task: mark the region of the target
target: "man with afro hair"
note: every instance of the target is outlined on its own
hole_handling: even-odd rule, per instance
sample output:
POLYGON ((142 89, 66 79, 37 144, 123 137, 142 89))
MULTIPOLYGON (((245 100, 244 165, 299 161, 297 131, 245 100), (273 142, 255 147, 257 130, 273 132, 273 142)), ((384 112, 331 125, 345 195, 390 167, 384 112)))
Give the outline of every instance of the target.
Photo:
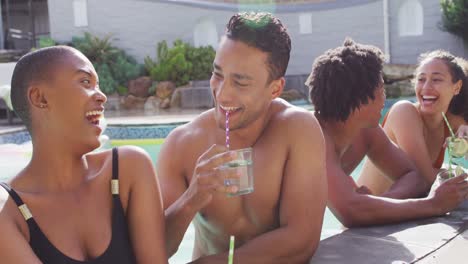
POLYGON ((467 185, 463 180, 466 176, 457 177, 444 183, 427 197, 418 199, 408 199, 422 196, 428 185, 402 150, 392 143, 386 135, 379 123, 385 100, 382 71, 384 59, 382 52, 374 46, 358 44, 347 38, 342 46, 327 51, 315 60, 312 71, 306 83, 310 88, 310 97, 315 107, 315 114, 322 128, 326 144, 326 165, 328 185, 328 206, 338 219, 347 227, 392 223, 412 219, 441 215, 455 208, 463 199, 467 185), (393 186, 381 196, 372 195, 366 186, 358 186, 350 175, 366 155, 381 172, 394 180, 393 186))

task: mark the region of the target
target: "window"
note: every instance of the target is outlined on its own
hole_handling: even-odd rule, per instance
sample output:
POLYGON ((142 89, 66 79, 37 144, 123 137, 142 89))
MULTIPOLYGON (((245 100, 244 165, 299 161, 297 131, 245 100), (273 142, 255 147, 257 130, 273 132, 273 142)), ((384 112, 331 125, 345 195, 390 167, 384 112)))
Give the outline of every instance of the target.
POLYGON ((302 13, 304 14, 299 14, 299 30, 300 34, 311 34, 312 32, 312 15, 309 13, 302 13))
POLYGON ((216 48, 218 44, 218 35, 216 27, 216 25, 212 19, 208 18, 202 18, 196 25, 194 31, 194 44, 196 47, 205 46, 211 46, 216 49, 216 48))
POLYGON ((88 26, 87 7, 87 0, 74 0, 73 2, 74 22, 75 27, 86 27, 88 26))
POLYGON ((398 27, 400 36, 417 36, 423 34, 423 10, 422 6, 418 0, 405 0, 400 7, 398 13, 398 27))

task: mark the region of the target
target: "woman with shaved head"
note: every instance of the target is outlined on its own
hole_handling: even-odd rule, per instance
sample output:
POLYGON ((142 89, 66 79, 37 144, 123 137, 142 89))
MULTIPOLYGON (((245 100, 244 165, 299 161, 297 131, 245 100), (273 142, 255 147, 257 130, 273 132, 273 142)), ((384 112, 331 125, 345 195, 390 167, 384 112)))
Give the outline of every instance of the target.
POLYGON ((56 46, 35 51, 24 56, 17 62, 12 79, 12 103, 17 114, 23 121, 31 134, 33 149, 31 162, 8 183, 3 183, 0 192, 0 251, 3 263, 149 263, 167 263, 164 240, 164 225, 162 205, 158 182, 150 159, 142 150, 132 147, 125 147, 99 152, 91 152, 99 147, 100 124, 103 114, 106 97, 99 88, 99 80, 93 65, 82 53, 70 47, 56 46))

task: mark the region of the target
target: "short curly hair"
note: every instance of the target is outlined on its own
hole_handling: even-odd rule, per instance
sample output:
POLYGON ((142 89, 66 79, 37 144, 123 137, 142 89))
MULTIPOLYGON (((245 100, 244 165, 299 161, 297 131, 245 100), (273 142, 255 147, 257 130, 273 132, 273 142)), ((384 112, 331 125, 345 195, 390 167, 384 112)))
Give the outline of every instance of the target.
POLYGON ((250 46, 258 49, 269 54, 267 63, 269 70, 269 81, 275 80, 284 76, 290 59, 291 44, 291 40, 286 28, 279 19, 273 16, 272 14, 263 12, 246 12, 242 13, 239 13, 231 17, 226 27, 226 37, 232 40, 240 41, 250 46))
POLYGON ((460 79, 462 82, 462 86, 459 93, 453 97, 449 105, 449 112, 455 115, 462 116, 467 123, 468 121, 468 62, 464 59, 453 55, 449 52, 444 50, 435 50, 430 52, 424 53, 419 56, 418 62, 419 62, 415 72, 415 76, 417 76, 417 73, 424 62, 433 59, 437 59, 443 61, 447 66, 451 75, 452 83, 457 83, 460 79))
POLYGON ((385 59, 382 51, 378 48, 374 46, 355 43, 352 39, 347 38, 344 42, 343 46, 328 50, 323 54, 316 58, 313 65, 312 71, 305 84, 310 88, 310 98, 314 106, 317 115, 324 120, 329 121, 346 121, 352 112, 363 104, 367 104, 370 100, 374 100, 374 91, 378 88, 382 81, 382 77, 383 63, 385 59))

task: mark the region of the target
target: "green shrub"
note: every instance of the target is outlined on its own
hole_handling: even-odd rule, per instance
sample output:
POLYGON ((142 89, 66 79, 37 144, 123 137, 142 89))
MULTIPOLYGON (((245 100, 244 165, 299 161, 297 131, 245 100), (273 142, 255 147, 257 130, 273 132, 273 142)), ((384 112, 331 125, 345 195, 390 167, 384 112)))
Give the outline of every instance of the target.
POLYGON ((112 46, 111 41, 112 36, 110 33, 101 39, 99 37, 91 35, 89 32, 85 32, 83 37, 72 37, 72 45, 83 53, 91 62, 99 64, 106 63, 104 64, 109 64, 113 62, 120 51, 116 48, 112 46))
POLYGON ((468 47, 468 0, 441 0, 440 4, 442 8, 442 18, 441 29, 451 33, 458 36, 462 38, 464 42, 466 47, 468 47))
POLYGON ((212 67, 215 56, 215 51, 212 46, 198 47, 189 46, 187 50, 187 60, 192 63, 192 71, 190 75, 190 80, 205 80, 210 78, 213 66, 212 67))
POLYGON ((136 78, 142 74, 143 67, 137 63, 135 59, 127 55, 124 51, 113 46, 111 42, 112 35, 109 34, 102 38, 94 36, 87 32, 86 32, 83 37, 73 37, 72 41, 72 45, 83 53, 93 64, 99 76, 101 90, 108 95, 116 92, 123 93, 124 89, 118 88, 121 86, 125 87, 128 85, 128 81, 136 78))
POLYGON ((180 41, 175 41, 173 47, 169 49, 166 41, 158 42, 157 49, 158 61, 156 62, 150 58, 146 56, 145 62, 145 66, 151 77, 153 79, 157 81, 172 81, 178 86, 182 85, 187 84, 190 79, 190 75, 189 74, 191 70, 192 64, 186 60, 185 54, 186 52, 186 45, 180 41))
POLYGON ((204 47, 196 48, 187 43, 185 43, 180 40, 175 40, 172 48, 168 48, 167 41, 162 41, 157 44, 157 61, 152 60, 149 56, 145 58, 145 68, 153 79, 157 81, 173 81, 178 86, 185 85, 191 80, 200 80, 209 78, 211 74, 213 59, 214 61, 215 52, 212 47, 204 47))
POLYGON ((49 47, 57 45, 56 41, 55 41, 50 37, 40 37, 39 40, 39 48, 42 48, 49 47))
POLYGON ((120 85, 118 86, 117 87, 117 93, 120 95, 124 95, 128 93, 128 88, 124 86, 120 85))
POLYGON ((159 82, 153 82, 151 86, 148 91, 148 92, 150 95, 154 95, 156 91, 158 83, 159 82))
POLYGON ((135 79, 141 75, 143 67, 135 62, 133 59, 128 57, 123 53, 119 53, 116 59, 111 68, 112 74, 116 82, 123 86, 127 84, 129 80, 135 79))
POLYGON ((102 63, 104 64, 95 64, 94 66, 96 70, 99 77, 99 86, 102 91, 106 94, 114 94, 118 86, 118 84, 115 80, 112 75, 112 73, 108 64, 102 63))
POLYGON ((51 47, 57 45, 58 45, 58 43, 50 37, 46 37, 42 36, 38 38, 38 43, 37 47, 33 47, 29 50, 32 51, 34 51, 41 48, 51 47))

